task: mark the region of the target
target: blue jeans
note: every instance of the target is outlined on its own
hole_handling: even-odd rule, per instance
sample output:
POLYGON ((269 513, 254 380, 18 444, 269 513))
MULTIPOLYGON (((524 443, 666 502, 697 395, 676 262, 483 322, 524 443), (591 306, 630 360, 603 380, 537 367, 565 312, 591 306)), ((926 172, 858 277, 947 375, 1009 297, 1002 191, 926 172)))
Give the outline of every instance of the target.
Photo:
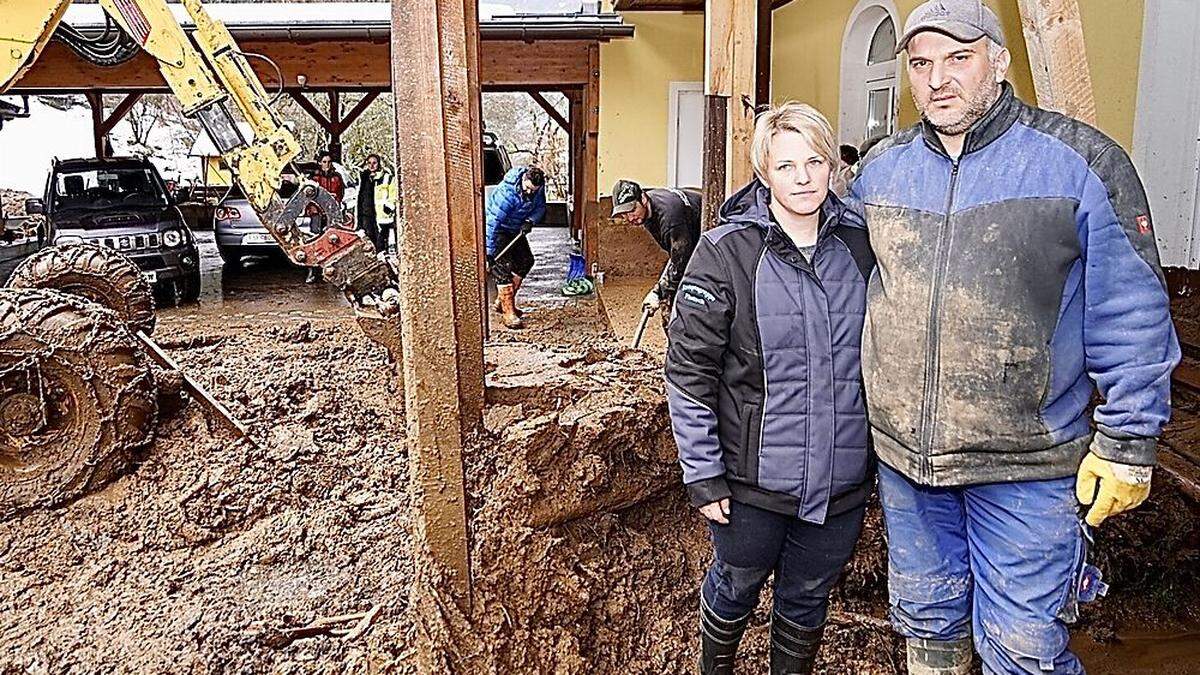
POLYGON ((775 513, 731 500, 727 526, 709 521, 716 555, 703 583, 702 594, 709 607, 721 618, 731 621, 745 617, 757 607, 761 588, 774 572, 774 612, 802 628, 815 629, 825 624, 829 594, 851 554, 861 531, 865 508, 861 505, 843 513, 828 517, 823 525, 815 525, 791 516, 775 513))
POLYGON ((985 673, 1021 674, 1051 672, 1058 674, 1084 673, 1081 662, 1068 649, 1068 631, 1065 619, 1074 619, 1077 581, 1086 553, 1074 493, 1074 478, 937 488, 918 485, 884 464, 879 465, 879 487, 889 546, 889 595, 892 623, 904 637, 951 641, 972 636, 985 673))

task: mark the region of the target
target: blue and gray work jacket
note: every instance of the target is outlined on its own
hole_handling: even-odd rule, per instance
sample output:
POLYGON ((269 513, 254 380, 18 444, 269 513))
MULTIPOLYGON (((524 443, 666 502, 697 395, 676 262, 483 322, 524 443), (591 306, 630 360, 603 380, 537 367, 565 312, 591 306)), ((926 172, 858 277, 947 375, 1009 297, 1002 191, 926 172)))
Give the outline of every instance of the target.
POLYGON ((1153 466, 1156 439, 1169 416, 1170 374, 1180 357, 1144 189, 1125 151, 1112 140, 1084 123, 1021 103, 1007 83, 995 106, 967 133, 960 158, 952 160, 928 122, 898 133, 873 148, 852 188, 850 202, 864 213, 879 264, 868 289, 869 314, 863 341, 863 370, 875 446, 880 460, 921 484, 940 486, 1060 478, 1074 473, 1093 438, 1088 412, 1095 384, 1104 400, 1093 412, 1097 435, 1092 449, 1105 460, 1153 466))
POLYGON ((666 375, 669 407, 684 478, 692 503, 697 506, 727 498, 816 523, 863 502, 872 468, 858 353, 865 309, 866 282, 874 262, 862 220, 831 194, 823 207, 817 242, 810 263, 768 214, 769 192, 757 179, 728 200, 720 210, 721 225, 701 236, 677 292, 669 333, 666 375))

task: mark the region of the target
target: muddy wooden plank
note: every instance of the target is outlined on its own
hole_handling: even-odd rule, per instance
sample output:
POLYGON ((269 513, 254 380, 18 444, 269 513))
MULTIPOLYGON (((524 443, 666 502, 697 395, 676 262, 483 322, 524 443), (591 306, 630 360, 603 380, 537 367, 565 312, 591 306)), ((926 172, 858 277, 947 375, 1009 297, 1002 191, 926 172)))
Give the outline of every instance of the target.
POLYGON ((480 304, 478 293, 457 294, 474 276, 464 263, 472 253, 452 250, 475 237, 476 224, 470 209, 479 207, 472 180, 478 140, 446 135, 450 124, 469 125, 466 49, 467 32, 462 0, 394 0, 392 7, 392 61, 397 128, 397 157, 403 196, 405 226, 398 229, 406 412, 413 498, 416 512, 417 564, 427 584, 438 577, 460 606, 470 606, 470 564, 462 461, 463 429, 478 423, 465 419, 461 394, 464 389, 482 389, 482 382, 465 381, 473 373, 482 373, 482 367, 459 367, 464 360, 482 352, 481 344, 466 345, 459 329, 459 303, 480 304))
POLYGON ((1093 125, 1097 122, 1092 82, 1089 70, 1078 0, 1018 0, 1022 23, 1038 104, 1042 108, 1057 111, 1093 125))

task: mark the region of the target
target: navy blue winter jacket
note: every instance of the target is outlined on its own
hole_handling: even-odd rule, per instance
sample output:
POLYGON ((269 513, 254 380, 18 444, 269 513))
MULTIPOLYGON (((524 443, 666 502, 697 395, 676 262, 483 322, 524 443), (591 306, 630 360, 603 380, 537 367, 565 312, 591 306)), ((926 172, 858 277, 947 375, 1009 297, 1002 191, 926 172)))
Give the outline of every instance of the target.
POLYGON ((720 211, 722 225, 702 235, 679 287, 670 324, 666 374, 669 407, 683 473, 692 503, 697 506, 728 498, 819 524, 828 516, 860 504, 866 495, 871 463, 860 369, 859 347, 865 309, 866 285, 873 263, 864 223, 831 193, 823 208, 816 247, 810 264, 768 213, 769 190, 756 180, 729 199, 720 211))
POLYGON ((540 223, 544 217, 546 208, 545 191, 544 186, 532 195, 525 194, 522 188, 522 181, 527 167, 514 167, 507 172, 503 180, 488 198, 486 206, 486 251, 489 256, 497 254, 496 236, 497 232, 515 233, 520 231, 526 221, 540 223))
POLYGON ((1180 357, 1144 189, 1128 156, 1115 142, 1084 123, 1021 103, 1007 83, 997 104, 967 133, 961 158, 952 160, 932 128, 923 123, 881 142, 865 160, 850 199, 864 210, 878 264, 868 291, 869 314, 863 341, 863 371, 878 459, 924 485, 949 485, 1056 478, 1074 474, 1088 446, 1101 457, 1118 462, 1153 466, 1156 438, 1169 416, 1170 374, 1180 357), (1098 433, 1093 440, 1087 413, 1095 385, 1104 399, 1093 413, 1098 433))

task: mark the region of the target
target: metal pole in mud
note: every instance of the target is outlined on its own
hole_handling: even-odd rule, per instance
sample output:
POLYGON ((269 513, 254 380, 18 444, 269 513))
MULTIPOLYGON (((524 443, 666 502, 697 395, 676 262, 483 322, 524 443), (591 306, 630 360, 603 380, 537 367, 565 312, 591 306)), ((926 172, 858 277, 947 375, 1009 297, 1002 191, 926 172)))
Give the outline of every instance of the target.
MULTIPOLYGON (((478 132, 477 78, 469 70, 478 37, 474 0, 393 0, 391 37, 392 83, 396 109, 397 157, 403 200, 403 219, 398 231, 405 398, 412 491, 416 518, 414 607, 422 607, 432 598, 450 597, 462 612, 469 611, 471 594, 468 536, 462 458, 463 443, 481 424, 483 382, 479 236, 480 192, 476 189, 480 138, 478 132)), ((428 672, 440 657, 435 626, 420 625, 420 662, 428 672)), ((425 613, 417 611, 418 623, 435 621, 425 613)))

